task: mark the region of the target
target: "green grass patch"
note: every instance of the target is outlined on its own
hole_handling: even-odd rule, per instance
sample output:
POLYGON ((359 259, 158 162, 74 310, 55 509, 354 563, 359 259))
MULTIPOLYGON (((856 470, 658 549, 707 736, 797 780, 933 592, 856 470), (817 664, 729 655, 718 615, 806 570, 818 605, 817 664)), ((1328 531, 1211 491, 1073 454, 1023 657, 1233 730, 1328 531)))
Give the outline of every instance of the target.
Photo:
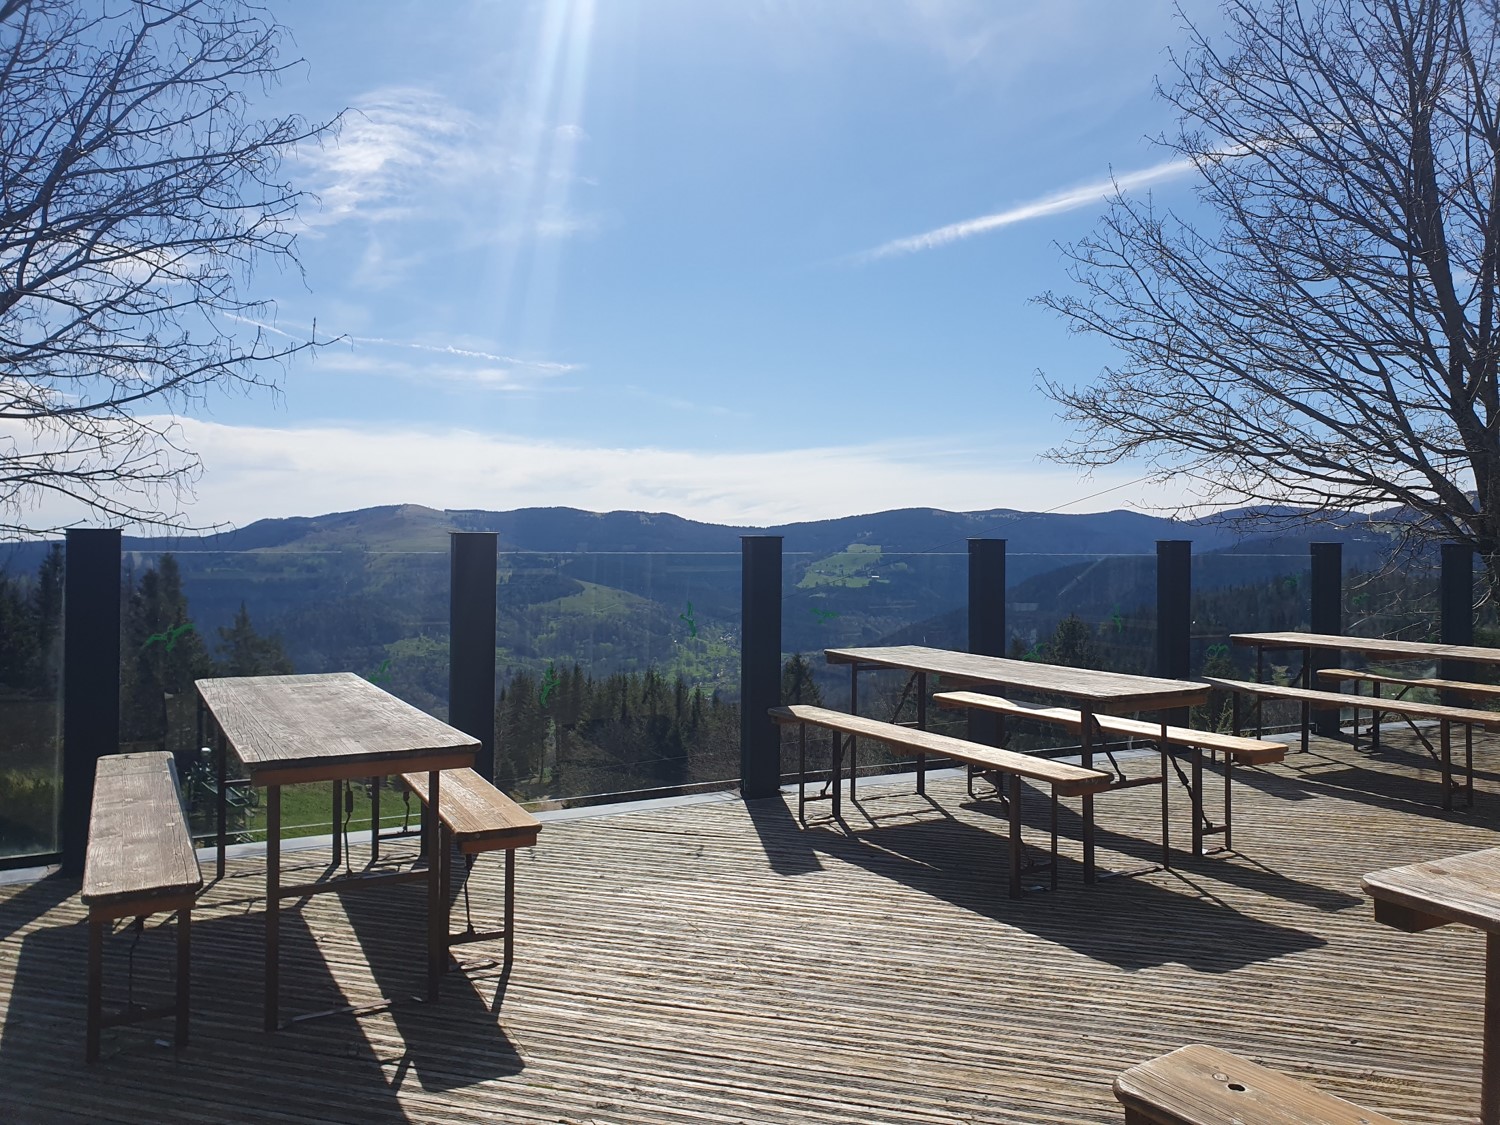
POLYGON ((881 561, 882 549, 879 545, 851 544, 843 551, 812 563, 798 583, 800 590, 822 587, 863 588, 880 579, 875 572, 881 561))

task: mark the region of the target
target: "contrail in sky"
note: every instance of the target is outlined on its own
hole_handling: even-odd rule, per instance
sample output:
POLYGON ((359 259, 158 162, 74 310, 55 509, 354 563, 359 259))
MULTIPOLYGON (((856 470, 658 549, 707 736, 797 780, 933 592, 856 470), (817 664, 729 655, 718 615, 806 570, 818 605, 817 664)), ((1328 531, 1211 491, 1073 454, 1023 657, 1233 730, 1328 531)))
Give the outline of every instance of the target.
POLYGON ((890 241, 856 256, 856 261, 865 262, 933 249, 1017 223, 1082 207, 1105 199, 1117 189, 1130 189, 1177 177, 1194 169, 1191 160, 1177 159, 1124 175, 1057 192, 1007 210, 946 225, 927 232, 890 241))

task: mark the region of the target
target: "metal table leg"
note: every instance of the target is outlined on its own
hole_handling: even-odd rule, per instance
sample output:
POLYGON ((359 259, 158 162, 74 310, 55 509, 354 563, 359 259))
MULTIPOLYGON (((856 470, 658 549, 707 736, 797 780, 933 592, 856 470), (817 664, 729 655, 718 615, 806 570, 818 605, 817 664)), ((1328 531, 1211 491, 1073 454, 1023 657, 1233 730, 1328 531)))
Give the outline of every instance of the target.
POLYGON ((428 996, 431 1001, 438 998, 446 951, 447 930, 443 899, 446 892, 442 882, 442 875, 446 868, 442 851, 440 807, 440 771, 434 770, 428 773, 429 808, 428 847, 427 860, 429 868, 428 891, 428 996))
POLYGON ((281 788, 279 784, 267 785, 267 841, 266 848, 267 882, 265 965, 264 1029, 269 1032, 277 1030, 279 1023, 278 1001, 279 991, 279 928, 280 898, 281 788))

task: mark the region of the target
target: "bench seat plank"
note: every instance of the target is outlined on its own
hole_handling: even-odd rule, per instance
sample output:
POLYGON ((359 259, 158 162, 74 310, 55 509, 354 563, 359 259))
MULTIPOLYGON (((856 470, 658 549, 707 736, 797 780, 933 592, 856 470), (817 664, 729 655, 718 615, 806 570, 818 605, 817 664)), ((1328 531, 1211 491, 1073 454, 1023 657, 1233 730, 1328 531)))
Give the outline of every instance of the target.
POLYGON ((794 704, 769 709, 771 718, 780 724, 803 723, 871 739, 918 753, 950 758, 1053 785, 1060 795, 1073 796, 1101 792, 1113 784, 1110 775, 1096 770, 969 742, 949 736, 891 724, 813 705, 794 704))
POLYGON ((184 815, 171 754, 159 751, 105 756, 98 760, 83 879, 82 901, 93 909, 192 895, 203 886, 203 879, 184 815))
MULTIPOLYGON (((471 768, 442 771, 440 785, 440 818, 453 834, 461 852, 470 852, 536 846, 542 823, 471 768)), ((428 799, 428 775, 424 773, 402 774, 402 779, 425 804, 428 799)))
POLYGON ((1123 1072, 1114 1082, 1114 1092, 1126 1111, 1126 1122, 1159 1125, 1224 1125, 1227 1121, 1246 1125, 1398 1125, 1393 1119, 1326 1093, 1300 1081, 1217 1048, 1199 1044, 1187 1046, 1123 1072))
MULTIPOLYGON (((1277 763, 1285 759, 1286 745, 1247 737, 1173 726, 1166 726, 1168 744, 1220 751, 1231 755, 1240 763, 1256 765, 1277 763)), ((934 693, 934 702, 951 709, 978 709, 1013 717, 1030 718, 1081 729, 1082 717, 1080 710, 1063 707, 1046 707, 1012 701, 1001 697, 966 691, 934 693)), ((1158 740, 1162 734, 1162 725, 1148 720, 1095 714, 1094 718, 1103 733, 1158 740)))
POLYGON ((1500 685, 1437 678, 1403 677, 1337 668, 1318 669, 1317 675, 1326 680, 1338 682, 1364 682, 1406 687, 1419 687, 1470 695, 1479 698, 1500 699, 1500 685))
POLYGON ((1500 712, 1383 697, 1359 696, 1331 691, 1210 677, 1205 677, 1206 682, 1227 690, 1269 698, 1320 703, 1330 707, 1356 707, 1475 725, 1491 731, 1500 729, 1500 712))

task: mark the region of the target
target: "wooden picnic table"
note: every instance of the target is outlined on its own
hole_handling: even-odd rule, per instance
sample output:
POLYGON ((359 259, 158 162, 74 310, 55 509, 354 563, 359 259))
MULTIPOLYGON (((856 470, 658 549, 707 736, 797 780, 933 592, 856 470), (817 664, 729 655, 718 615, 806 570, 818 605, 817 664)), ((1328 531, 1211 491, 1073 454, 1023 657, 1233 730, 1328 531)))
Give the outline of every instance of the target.
POLYGON ((253 785, 266 787, 267 889, 265 965, 265 1029, 278 1028, 279 925, 281 900, 312 894, 423 880, 428 884, 428 996, 436 999, 447 949, 438 837, 441 771, 472 766, 479 741, 400 700, 351 672, 326 674, 221 678, 195 681, 200 698, 215 731, 213 741, 220 792, 217 821, 219 855, 223 857, 226 835, 226 811, 223 798, 227 751, 235 752, 253 785), (426 822, 427 869, 350 876, 284 887, 280 882, 281 786, 382 776, 405 772, 426 772, 431 813, 426 822))
POLYGON ((1500 648, 1488 646, 1459 645, 1290 631, 1231 634, 1232 643, 1255 646, 1257 650, 1258 674, 1260 657, 1265 649, 1290 648, 1302 649, 1305 655, 1304 669, 1313 650, 1354 653, 1396 660, 1438 659, 1485 664, 1500 664, 1500 648))
POLYGON ((1484 1125, 1500 1125, 1500 847, 1369 873, 1362 881, 1363 889, 1373 897, 1375 920, 1406 932, 1418 932, 1451 923, 1465 923, 1486 933, 1486 958, 1480 1122, 1484 1125))
MULTIPOLYGON (((1106 742, 1093 716, 1097 713, 1116 715, 1137 712, 1161 712, 1206 703, 1211 688, 1203 683, 1071 667, 916 646, 889 646, 824 650, 828 663, 850 665, 850 711, 858 712, 858 672, 873 669, 905 670, 917 676, 917 726, 926 729, 927 675, 939 676, 954 685, 1004 688, 1066 699, 1080 710, 1080 761, 1085 768, 1093 768, 1094 744, 1106 742)), ((1095 881, 1093 810, 1094 793, 1082 795, 1085 882, 1095 881)), ((1164 763, 1161 785, 1163 866, 1170 866, 1167 789, 1164 763)), ((918 757, 918 792, 924 792, 925 759, 918 757)), ((1163 759, 1166 755, 1165 716, 1161 743, 1163 759)), ((854 772, 851 758, 851 794, 854 772)))

